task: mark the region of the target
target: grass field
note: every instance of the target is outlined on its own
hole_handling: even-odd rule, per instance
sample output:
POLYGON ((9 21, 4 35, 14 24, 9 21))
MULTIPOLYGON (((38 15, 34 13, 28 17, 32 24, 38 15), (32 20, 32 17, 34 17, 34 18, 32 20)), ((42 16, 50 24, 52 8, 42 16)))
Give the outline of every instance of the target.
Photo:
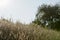
POLYGON ((47 29, 35 24, 32 24, 32 23, 28 25, 22 24, 19 22, 14 23, 11 21, 6 20, 4 19, 0 19, 0 40, 60 40, 60 32, 55 31, 50 29, 47 29))

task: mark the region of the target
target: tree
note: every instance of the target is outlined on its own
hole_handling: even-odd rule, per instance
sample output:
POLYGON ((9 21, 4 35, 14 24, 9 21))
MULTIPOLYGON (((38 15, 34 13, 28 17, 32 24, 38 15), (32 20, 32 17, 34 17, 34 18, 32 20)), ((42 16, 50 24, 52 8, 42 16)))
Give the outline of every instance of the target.
POLYGON ((42 24, 47 27, 50 28, 59 30, 57 29, 60 28, 60 6, 58 5, 50 6, 52 5, 42 5, 42 6, 38 8, 38 11, 36 15, 37 23, 39 24, 40 21, 40 24, 42 24), (39 19, 39 22, 38 21, 39 19), (58 27, 57 28, 57 26, 58 26, 58 27))

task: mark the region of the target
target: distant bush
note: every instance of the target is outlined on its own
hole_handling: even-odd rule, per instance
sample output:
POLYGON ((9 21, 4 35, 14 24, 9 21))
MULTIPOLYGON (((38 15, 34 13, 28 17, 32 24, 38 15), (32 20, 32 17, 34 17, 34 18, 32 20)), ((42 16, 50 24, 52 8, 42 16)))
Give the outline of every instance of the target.
POLYGON ((38 9, 38 11, 36 15, 36 19, 32 22, 39 25, 41 25, 44 27, 48 27, 47 28, 56 30, 60 30, 60 4, 59 6, 58 4, 53 6, 49 5, 41 5, 38 9))

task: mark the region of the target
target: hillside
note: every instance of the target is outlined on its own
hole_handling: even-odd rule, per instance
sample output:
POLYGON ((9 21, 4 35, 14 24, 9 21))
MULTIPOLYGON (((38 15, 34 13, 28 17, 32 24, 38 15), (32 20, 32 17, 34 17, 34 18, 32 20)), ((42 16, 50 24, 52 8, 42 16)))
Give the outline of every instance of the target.
POLYGON ((60 32, 55 31, 50 29, 42 28, 41 26, 34 24, 30 24, 28 25, 22 24, 18 22, 14 23, 10 21, 4 19, 0 19, 0 40, 60 40, 60 32))

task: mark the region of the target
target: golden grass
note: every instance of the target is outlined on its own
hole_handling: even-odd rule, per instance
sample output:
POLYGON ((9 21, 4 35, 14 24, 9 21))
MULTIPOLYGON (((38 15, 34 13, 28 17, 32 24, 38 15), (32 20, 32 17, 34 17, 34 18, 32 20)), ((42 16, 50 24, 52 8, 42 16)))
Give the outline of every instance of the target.
POLYGON ((10 21, 3 19, 5 20, 1 19, 0 20, 0 40, 60 40, 60 33, 56 31, 53 30, 49 30, 45 28, 42 28, 41 26, 34 24, 25 25, 18 22, 14 23, 10 21))

